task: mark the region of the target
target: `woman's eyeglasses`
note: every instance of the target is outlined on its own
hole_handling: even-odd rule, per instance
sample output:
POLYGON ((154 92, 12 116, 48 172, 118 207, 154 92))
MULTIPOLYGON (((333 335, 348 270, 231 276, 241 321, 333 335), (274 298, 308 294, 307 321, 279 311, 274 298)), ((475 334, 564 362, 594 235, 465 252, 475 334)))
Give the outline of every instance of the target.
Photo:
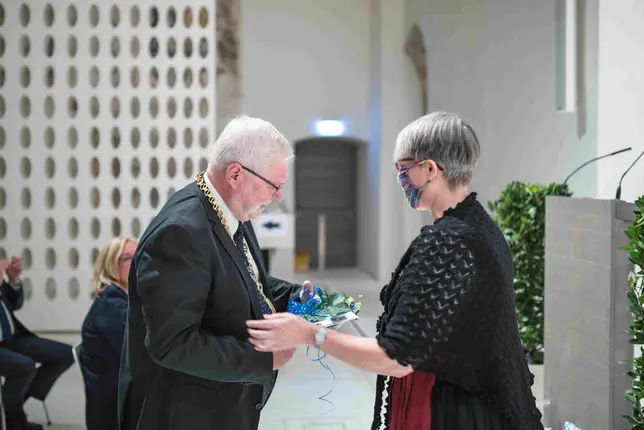
MULTIPOLYGON (((399 161, 394 164, 398 172, 401 173, 406 172, 415 167, 420 166, 430 161, 430 159, 425 159, 421 161, 416 161, 410 158, 406 158, 399 161), (414 162, 411 164, 401 164, 404 162, 414 162)), ((437 168, 442 171, 445 169, 437 163, 436 164, 437 168)))

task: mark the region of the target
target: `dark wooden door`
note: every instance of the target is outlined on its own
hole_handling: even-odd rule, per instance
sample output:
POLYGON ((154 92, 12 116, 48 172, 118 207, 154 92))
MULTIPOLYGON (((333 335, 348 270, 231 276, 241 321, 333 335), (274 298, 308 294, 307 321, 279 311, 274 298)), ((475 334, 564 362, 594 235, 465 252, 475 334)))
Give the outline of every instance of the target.
POLYGON ((295 239, 297 251, 307 251, 311 257, 311 268, 318 268, 318 214, 326 214, 326 268, 355 267, 357 263, 357 217, 356 212, 357 146, 349 141, 320 138, 303 141, 296 145, 295 180, 296 210, 295 239))

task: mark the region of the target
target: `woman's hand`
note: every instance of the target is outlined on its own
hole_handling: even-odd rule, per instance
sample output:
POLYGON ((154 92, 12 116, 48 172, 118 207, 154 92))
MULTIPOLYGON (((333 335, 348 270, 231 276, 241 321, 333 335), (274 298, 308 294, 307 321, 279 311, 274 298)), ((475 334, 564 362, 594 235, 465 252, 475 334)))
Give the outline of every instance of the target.
MULTIPOLYGON (((388 357, 375 338, 365 338, 346 334, 335 331, 328 331, 326 341, 319 347, 326 353, 352 366, 374 373, 401 378, 415 371, 410 365, 404 366, 388 357)), ((250 336, 249 341, 254 345, 256 350, 264 352, 272 352, 292 349, 300 345, 315 345, 315 337, 318 327, 298 316, 289 313, 267 314, 264 320, 250 320, 246 322, 250 336)))
POLYGON ((246 322, 250 336, 249 341, 254 345, 256 350, 265 352, 269 352, 292 349, 300 345, 304 345, 313 344, 317 327, 298 316, 288 313, 266 314, 263 320, 250 320, 246 322))

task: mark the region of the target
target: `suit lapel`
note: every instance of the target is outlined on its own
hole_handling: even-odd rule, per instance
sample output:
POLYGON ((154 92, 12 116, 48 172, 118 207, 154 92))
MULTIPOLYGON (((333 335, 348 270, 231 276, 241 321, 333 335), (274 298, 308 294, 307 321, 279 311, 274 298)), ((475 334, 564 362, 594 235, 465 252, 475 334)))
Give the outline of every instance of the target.
POLYGON ((217 238, 232 260, 237 268, 243 280, 248 293, 254 315, 258 317, 262 315, 261 306, 258 295, 255 291, 256 287, 246 266, 244 259, 236 247, 232 239, 226 230, 213 207, 195 182, 196 189, 202 199, 206 209, 213 230, 217 238))
POLYGON ((250 222, 246 222, 242 224, 243 228, 243 232, 251 253, 256 263, 258 269, 260 281, 262 284, 264 293, 272 303, 273 301, 273 297, 270 289, 270 285, 268 280, 268 276, 263 263, 263 259, 259 245, 250 222))

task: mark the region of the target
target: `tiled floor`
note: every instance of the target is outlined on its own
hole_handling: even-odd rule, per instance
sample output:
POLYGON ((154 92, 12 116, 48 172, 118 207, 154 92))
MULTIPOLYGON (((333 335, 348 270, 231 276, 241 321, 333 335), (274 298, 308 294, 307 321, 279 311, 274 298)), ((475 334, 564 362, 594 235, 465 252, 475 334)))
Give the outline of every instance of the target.
MULTIPOLYGON (((371 417, 375 384, 375 378, 371 375, 353 369, 334 359, 328 359, 327 363, 335 375, 335 381, 332 375, 319 364, 308 359, 305 348, 300 348, 291 362, 280 374, 274 393, 262 416, 260 430, 360 430, 369 428, 371 417), (334 390, 325 398, 333 403, 333 407, 320 399, 330 388, 334 390)), ((54 387, 46 402, 53 423, 52 430, 79 430, 84 428, 84 398, 82 382, 79 369, 75 366, 64 374, 54 387)), ((31 400, 25 405, 30 420, 42 423, 46 422, 42 403, 31 400)), ((76 340, 77 336, 57 335, 56 339, 72 343, 76 340)), ((352 328, 348 326, 341 330, 355 334, 352 328)), ((309 351, 313 359, 314 352, 309 351)))
MULTIPOLYGON (((281 373, 274 393, 262 417, 260 430, 361 430, 370 428, 375 387, 375 376, 352 368, 332 358, 328 358, 326 362, 336 378, 318 362, 310 361, 306 356, 306 348, 300 348, 294 359, 281 373), (332 389, 331 393, 325 397, 332 405, 318 398, 332 389)), ((346 333, 357 334, 349 325, 340 329, 346 333)), ((309 351, 311 358, 317 358, 317 351, 309 351)))
MULTIPOLYGON (((349 367, 331 357, 326 361, 335 375, 335 381, 328 371, 306 357, 306 349, 301 347, 291 362, 280 374, 274 393, 262 415, 260 430, 369 430, 372 416, 375 386, 375 376, 349 367), (326 398, 333 403, 333 407, 319 398, 332 388, 332 392, 326 398)), ((381 286, 361 273, 353 271, 343 271, 326 274, 323 278, 316 274, 288 276, 284 277, 299 282, 308 278, 320 285, 327 285, 332 289, 346 292, 355 297, 361 294, 363 303, 359 322, 355 325, 347 324, 341 330, 349 333, 373 336, 375 332, 375 321, 381 310, 378 297, 381 286)), ((84 428, 84 398, 82 381, 79 369, 74 365, 55 385, 47 400, 47 404, 53 423, 52 430, 79 430, 84 428)), ((46 420, 41 403, 30 400, 25 407, 31 420, 42 423, 46 420)), ((536 374, 534 392, 540 404, 543 398, 542 375, 540 367, 532 370, 536 374)), ((78 338, 78 334, 51 336, 74 345, 78 338)))

